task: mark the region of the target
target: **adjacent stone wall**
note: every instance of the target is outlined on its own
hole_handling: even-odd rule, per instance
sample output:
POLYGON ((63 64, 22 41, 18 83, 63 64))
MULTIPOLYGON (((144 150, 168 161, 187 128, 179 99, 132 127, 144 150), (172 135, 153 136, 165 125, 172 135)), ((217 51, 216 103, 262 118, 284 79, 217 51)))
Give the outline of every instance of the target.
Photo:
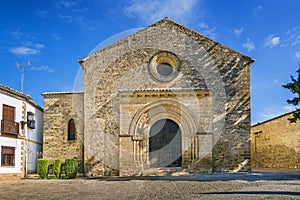
POLYGON ((63 163, 66 158, 77 158, 79 162, 83 163, 83 136, 84 132, 83 125, 83 93, 44 93, 44 126, 43 149, 43 157, 50 160, 50 163, 52 163, 53 159, 63 159, 63 163), (74 119, 76 128, 76 133, 75 140, 68 140, 68 123, 70 119, 74 119))
POLYGON ((251 147, 252 167, 255 168, 288 169, 300 170, 300 127, 299 123, 290 123, 287 119, 292 117, 292 113, 289 113, 278 117, 256 125, 252 126, 251 131, 251 147))

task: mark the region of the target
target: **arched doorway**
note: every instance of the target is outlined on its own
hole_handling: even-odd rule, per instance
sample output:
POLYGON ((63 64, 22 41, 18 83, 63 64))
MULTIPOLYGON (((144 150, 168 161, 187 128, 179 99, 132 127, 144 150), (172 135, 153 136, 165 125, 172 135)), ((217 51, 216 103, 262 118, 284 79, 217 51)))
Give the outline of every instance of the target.
POLYGON ((182 155, 182 141, 181 132, 180 128, 177 123, 169 119, 161 119, 154 123, 150 129, 149 142, 149 155, 150 167, 154 168, 161 167, 181 167, 182 155))

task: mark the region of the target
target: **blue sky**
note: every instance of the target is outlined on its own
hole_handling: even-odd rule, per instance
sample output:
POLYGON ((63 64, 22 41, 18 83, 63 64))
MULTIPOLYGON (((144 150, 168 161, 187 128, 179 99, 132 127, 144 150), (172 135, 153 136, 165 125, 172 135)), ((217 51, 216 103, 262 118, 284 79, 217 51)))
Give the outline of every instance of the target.
POLYGON ((215 0, 167 0, 163 1, 155 0, 131 0, 125 1, 117 0, 113 1, 107 0, 53 0, 49 1, 29 0, 24 1, 10 0, 1 0, 0 15, 0 22, 1 26, 0 33, 0 83, 20 91, 20 72, 15 63, 26 63, 29 59, 32 65, 25 68, 24 92, 30 95, 36 103, 43 106, 42 92, 72 91, 76 75, 81 70, 77 61, 86 56, 100 43, 110 37, 121 32, 140 27, 145 27, 167 16, 172 20, 176 21, 227 46, 253 58, 257 61, 251 67, 251 94, 252 124, 266 120, 294 109, 286 103, 286 99, 293 97, 287 90, 283 89, 281 85, 290 81, 290 74, 294 75, 300 63, 300 1, 296 0, 233 0, 229 1, 215 0))

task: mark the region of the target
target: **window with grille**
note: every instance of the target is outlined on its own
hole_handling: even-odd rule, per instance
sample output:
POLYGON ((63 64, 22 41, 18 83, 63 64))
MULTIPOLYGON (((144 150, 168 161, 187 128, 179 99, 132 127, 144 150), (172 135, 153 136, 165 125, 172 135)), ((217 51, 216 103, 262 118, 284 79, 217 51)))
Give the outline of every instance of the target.
POLYGON ((1 166, 14 166, 15 164, 15 147, 2 146, 1 151, 1 166))

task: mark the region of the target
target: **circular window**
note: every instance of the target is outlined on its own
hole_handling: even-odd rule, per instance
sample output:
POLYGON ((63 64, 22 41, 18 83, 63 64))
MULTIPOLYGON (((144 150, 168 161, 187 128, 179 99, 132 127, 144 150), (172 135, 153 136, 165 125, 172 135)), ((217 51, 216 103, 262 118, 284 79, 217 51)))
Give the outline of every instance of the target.
POLYGON ((150 60, 149 69, 152 78, 154 78, 156 82, 157 81, 167 82, 172 80, 178 75, 179 71, 179 60, 173 53, 167 52, 160 52, 162 53, 157 54, 150 60))
POLYGON ((160 75, 165 76, 169 76, 171 75, 173 71, 173 67, 168 63, 162 63, 157 65, 157 70, 160 75))

